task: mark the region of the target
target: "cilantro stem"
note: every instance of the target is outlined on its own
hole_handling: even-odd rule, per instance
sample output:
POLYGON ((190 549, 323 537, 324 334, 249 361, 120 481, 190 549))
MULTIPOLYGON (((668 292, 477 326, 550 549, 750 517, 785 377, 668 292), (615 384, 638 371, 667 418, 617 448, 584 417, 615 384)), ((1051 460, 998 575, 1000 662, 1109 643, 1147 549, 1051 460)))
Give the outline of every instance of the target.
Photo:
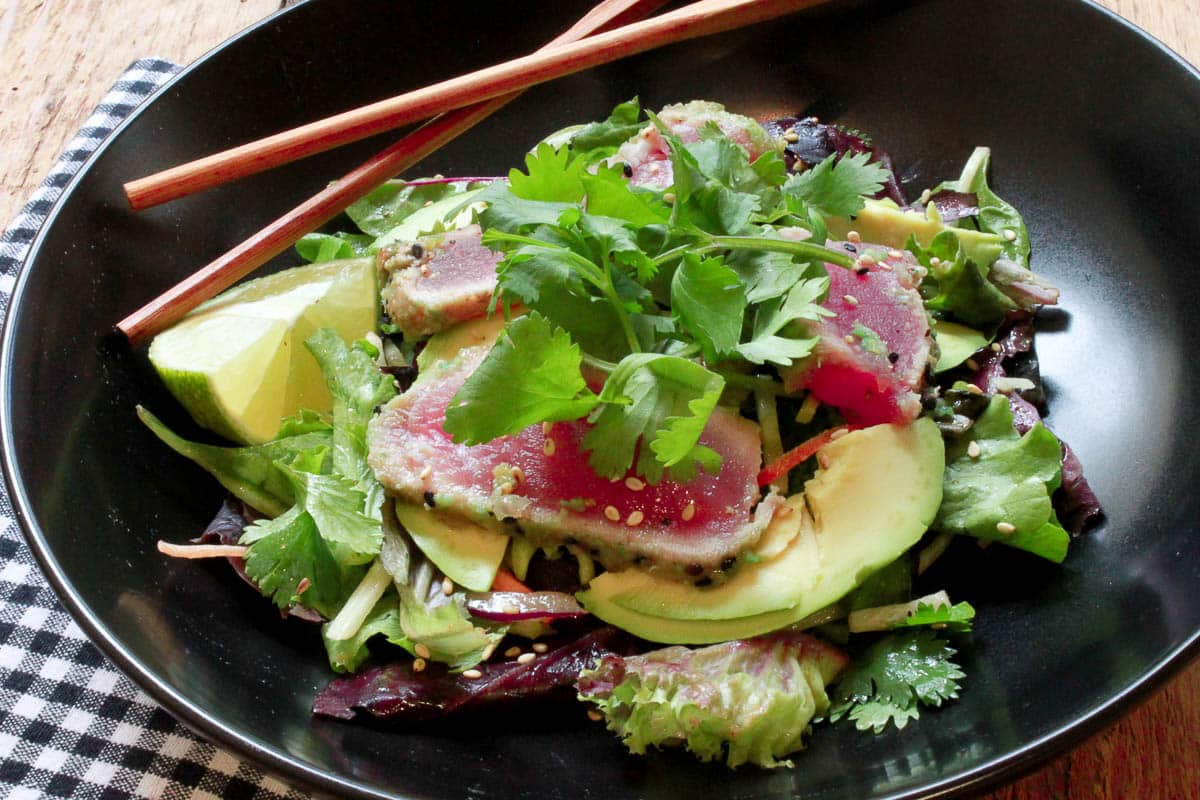
POLYGON ((697 248, 701 253, 722 249, 738 250, 743 249, 767 251, 796 255, 819 261, 831 263, 849 269, 853 267, 855 261, 849 255, 832 250, 821 245, 808 242, 748 236, 712 236, 710 244, 697 248))
POLYGON ((606 373, 612 373, 618 366, 616 363, 593 356, 585 352, 581 352, 581 356, 584 363, 593 368, 606 373))

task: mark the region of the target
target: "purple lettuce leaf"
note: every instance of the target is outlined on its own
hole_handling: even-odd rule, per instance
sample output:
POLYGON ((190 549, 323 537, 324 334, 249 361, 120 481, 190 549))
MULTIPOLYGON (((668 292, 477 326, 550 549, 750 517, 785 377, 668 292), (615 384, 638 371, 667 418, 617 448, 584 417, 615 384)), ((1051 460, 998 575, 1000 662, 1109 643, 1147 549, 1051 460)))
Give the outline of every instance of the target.
MULTIPOLYGON (((1042 420, 1045 398, 1033 344, 1034 334, 1034 314, 1022 310, 1009 313, 995 340, 1000 350, 985 349, 975 355, 974 360, 979 367, 966 379, 988 394, 997 393, 997 379, 1010 376, 1011 369, 1017 377, 1029 378, 1035 385, 1035 389, 1022 392, 1012 392, 1008 395, 1017 431, 1023 434, 1042 420)), ((1072 535, 1078 535, 1102 514, 1101 504, 1083 474, 1082 464, 1067 443, 1059 438, 1062 449, 1062 481, 1052 500, 1061 523, 1072 535)))
POLYGON ((435 718, 501 701, 550 695, 564 689, 572 691, 579 674, 605 657, 633 653, 634 639, 612 627, 605 627, 563 644, 525 664, 516 661, 486 662, 478 667, 481 677, 471 678, 462 673, 450 673, 434 663, 422 672, 413 672, 412 662, 401 662, 367 669, 353 676, 333 680, 314 700, 314 714, 342 719, 351 719, 360 712, 381 719, 412 720, 435 718))
POLYGON ((890 155, 872 145, 868 138, 861 133, 838 126, 821 123, 814 117, 802 118, 785 117, 762 122, 763 127, 773 139, 785 138, 785 162, 789 170, 797 168, 797 161, 808 167, 812 167, 834 154, 857 153, 867 153, 871 155, 871 162, 879 163, 888 170, 889 176, 876 198, 889 198, 902 207, 908 204, 898 181, 890 155), (794 142, 786 141, 786 135, 794 131, 798 139, 794 142))

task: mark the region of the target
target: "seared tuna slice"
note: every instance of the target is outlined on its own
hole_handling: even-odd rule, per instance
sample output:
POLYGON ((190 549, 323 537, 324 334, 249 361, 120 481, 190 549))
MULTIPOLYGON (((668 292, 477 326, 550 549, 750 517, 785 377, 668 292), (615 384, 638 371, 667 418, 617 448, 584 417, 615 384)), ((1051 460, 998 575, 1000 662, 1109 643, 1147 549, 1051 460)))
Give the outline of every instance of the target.
MULTIPOLYGON (((664 107, 658 116, 672 133, 686 143, 700 141, 700 130, 709 123, 715 123, 730 140, 747 151, 752 161, 773 147, 772 142, 760 124, 750 118, 728 112, 720 104, 702 101, 692 102, 664 107)), ((665 190, 673 184, 673 171, 670 159, 670 146, 654 125, 649 125, 623 145, 609 161, 612 165, 624 164, 629 166, 630 183, 655 190, 665 190)))
POLYGON ((919 394, 930 355, 932 340, 929 321, 914 281, 915 260, 908 253, 859 245, 864 252, 852 270, 827 263, 831 284, 824 307, 835 314, 813 325, 813 331, 820 339, 812 355, 784 371, 785 384, 790 391, 808 389, 819 401, 838 409, 851 424, 908 423, 922 411, 919 394))
POLYGON ((699 442, 723 455, 722 467, 718 475, 703 473, 687 484, 665 480, 651 486, 634 476, 612 481, 595 474, 580 443, 590 427, 582 421, 535 425, 518 434, 475 446, 456 444, 444 430, 445 410, 455 393, 488 352, 491 341, 462 350, 456 359, 423 365, 417 384, 383 408, 368 428, 370 460, 374 472, 389 493, 516 535, 525 535, 537 545, 576 545, 610 568, 646 561, 694 577, 715 571, 758 539, 780 501, 774 494, 760 504, 756 476, 762 458, 758 427, 735 414, 717 409, 699 442))
POLYGON ((500 255, 482 246, 480 226, 472 225, 461 229, 423 237, 416 242, 386 249, 380 252, 379 264, 384 276, 382 298, 391 320, 407 338, 422 338, 447 328, 459 322, 484 316, 496 285, 496 266, 500 255))

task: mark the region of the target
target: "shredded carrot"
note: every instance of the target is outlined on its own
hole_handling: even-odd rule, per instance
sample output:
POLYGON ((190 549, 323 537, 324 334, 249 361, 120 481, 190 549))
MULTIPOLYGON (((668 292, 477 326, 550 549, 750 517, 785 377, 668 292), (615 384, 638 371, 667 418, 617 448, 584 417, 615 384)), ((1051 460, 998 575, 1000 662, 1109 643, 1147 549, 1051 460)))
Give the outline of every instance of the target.
POLYGON ((160 540, 156 543, 159 552, 171 557, 194 559, 199 558, 230 557, 243 557, 249 547, 237 545, 179 545, 160 540))
POLYGON ((510 572, 503 569, 498 569, 492 585, 492 591, 501 591, 525 593, 532 593, 532 590, 520 581, 510 572))
POLYGON ((832 441, 848 431, 852 430, 852 426, 843 426, 825 431, 797 446, 766 466, 758 473, 757 482, 760 487, 766 486, 795 468, 814 455, 832 441))

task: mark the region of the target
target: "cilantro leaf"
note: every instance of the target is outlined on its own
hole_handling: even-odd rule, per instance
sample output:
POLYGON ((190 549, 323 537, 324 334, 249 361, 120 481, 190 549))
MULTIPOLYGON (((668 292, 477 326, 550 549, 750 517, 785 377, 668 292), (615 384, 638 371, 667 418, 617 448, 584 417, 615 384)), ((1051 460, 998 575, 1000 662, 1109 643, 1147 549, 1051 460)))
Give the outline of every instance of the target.
POLYGON ((629 355, 619 363, 606 382, 599 399, 604 404, 592 418, 594 425, 583 440, 584 447, 591 451, 589 462, 600 475, 611 478, 623 476, 631 467, 641 441, 636 471, 652 483, 660 481, 664 468, 678 465, 685 476, 698 462, 707 469, 720 464, 697 442, 724 387, 724 378, 695 362, 675 356, 645 353, 629 355))
POLYGON ((790 365, 792 361, 809 355, 818 341, 817 337, 808 336, 802 326, 795 326, 795 336, 780 335, 781 331, 795 322, 805 320, 814 321, 831 313, 818 304, 828 292, 829 278, 827 274, 797 282, 785 296, 773 298, 758 305, 756 309, 752 339, 737 346, 738 353, 750 363, 762 364, 768 362, 784 366, 790 365))
POLYGON ((855 722, 858 729, 882 732, 890 722, 900 729, 919 716, 919 705, 940 706, 943 702, 958 698, 959 680, 966 676, 952 659, 955 651, 932 630, 922 630, 891 634, 875 642, 856 658, 835 689, 829 714, 830 721, 836 722, 847 717, 855 722))
MULTIPOLYGON (((320 475, 280 463, 276 465, 292 482, 297 507, 311 516, 321 536, 329 545, 340 564, 360 564, 369 562, 379 551, 382 541, 382 531, 379 520, 363 514, 364 496, 348 479, 335 474, 320 475)), ((243 537, 247 543, 255 541, 255 537, 243 537)))
POLYGON ((889 176, 888 170, 880 164, 870 162, 871 153, 846 153, 839 158, 837 154, 831 155, 819 164, 789 179, 783 188, 784 193, 797 198, 828 216, 849 217, 858 213, 864 206, 863 195, 870 196, 879 192, 889 176))
POLYGON ((623 220, 637 227, 666 223, 670 216, 670 207, 655 194, 647 191, 635 191, 623 177, 619 170, 602 166, 595 174, 586 174, 581 177, 586 194, 589 213, 623 220))
POLYGON ((671 287, 671 307, 673 313, 702 346, 706 359, 716 361, 733 352, 741 336, 747 301, 745 291, 737 273, 726 266, 721 258, 702 258, 694 254, 687 254, 673 276, 671 287))
POLYGON ((245 569, 248 576, 281 609, 300 603, 319 612, 328 619, 334 617, 345 593, 342 570, 309 514, 296 506, 272 520, 260 520, 248 527, 241 541, 252 543, 245 557, 245 569))
POLYGON ((509 186, 512 193, 521 199, 548 202, 577 203, 584 197, 584 189, 581 177, 587 165, 581 161, 571 161, 567 148, 557 149, 544 141, 525 157, 527 172, 523 173, 514 168, 509 172, 509 186))
POLYGON ((942 505, 932 527, 940 531, 964 534, 999 542, 1028 551, 1057 563, 1065 559, 1070 537, 1058 522, 1050 498, 1061 481, 1061 447, 1056 437, 1039 422, 1023 435, 1016 432, 1008 399, 997 394, 970 430, 948 446, 942 505), (971 455, 972 441, 980 449, 977 458, 971 455))
POLYGON ((582 359, 579 346, 573 343, 567 333, 535 311, 511 322, 480 365, 461 387, 447 408, 445 426, 456 442, 475 444, 518 432, 538 422, 574 420, 583 417, 594 408, 599 400, 587 387, 581 372, 582 359), (504 403, 495 402, 497 397, 504 397, 504 403))

